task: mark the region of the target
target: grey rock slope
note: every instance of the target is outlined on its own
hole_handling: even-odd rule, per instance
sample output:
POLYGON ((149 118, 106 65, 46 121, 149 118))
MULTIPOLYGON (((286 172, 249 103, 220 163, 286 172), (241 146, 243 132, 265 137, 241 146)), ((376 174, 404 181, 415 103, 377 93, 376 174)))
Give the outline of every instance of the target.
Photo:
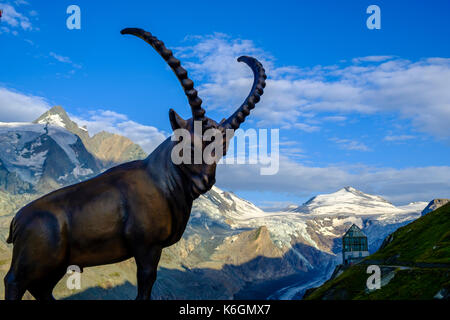
POLYGON ((450 199, 435 199, 431 201, 430 202, 425 208, 422 212, 422 216, 441 207, 449 202, 450 202, 450 199))

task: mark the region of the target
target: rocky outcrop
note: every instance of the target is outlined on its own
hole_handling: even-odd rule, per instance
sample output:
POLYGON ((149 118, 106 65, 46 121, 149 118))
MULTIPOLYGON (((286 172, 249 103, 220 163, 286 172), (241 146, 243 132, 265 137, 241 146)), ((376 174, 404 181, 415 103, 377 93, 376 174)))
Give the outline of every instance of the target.
POLYGON ((110 167, 117 164, 145 158, 146 154, 141 147, 134 143, 128 138, 115 134, 103 131, 96 134, 87 141, 88 148, 102 163, 104 167, 110 167))
POLYGON ((246 231, 236 235, 230 236, 224 239, 223 243, 216 248, 214 253, 210 256, 210 261, 201 264, 202 267, 211 267, 216 266, 221 267, 225 264, 236 265, 242 265, 260 256, 271 258, 281 258, 286 251, 279 248, 275 245, 266 226, 262 226, 254 230, 246 231))
POLYGON ((77 123, 71 120, 65 110, 65 109, 60 106, 55 106, 47 111, 38 118, 32 122, 38 124, 47 124, 62 127, 76 135, 80 137, 83 142, 84 143, 89 140, 89 133, 85 127, 79 127, 77 123))
POLYGON ((446 204, 450 202, 450 199, 446 199, 442 198, 440 199, 436 199, 432 200, 422 212, 422 216, 441 207, 446 204))
POLYGON ((9 172, 0 159, 0 189, 7 192, 11 194, 19 194, 23 193, 32 192, 33 186, 29 183, 24 181, 14 172, 9 172))

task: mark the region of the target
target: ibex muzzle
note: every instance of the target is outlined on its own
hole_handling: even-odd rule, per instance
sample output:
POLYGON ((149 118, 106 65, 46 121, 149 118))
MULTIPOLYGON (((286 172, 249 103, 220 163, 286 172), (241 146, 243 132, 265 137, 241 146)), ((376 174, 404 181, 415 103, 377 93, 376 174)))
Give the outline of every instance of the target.
MULTIPOLYGON (((112 168, 89 180, 57 190, 30 203, 18 211, 11 223, 8 243, 14 243, 11 267, 5 278, 5 298, 12 300, 21 299, 26 289, 38 300, 53 299, 52 292, 54 287, 66 272, 68 266, 76 265, 81 268, 114 263, 134 257, 137 265, 138 299, 149 299, 156 274, 162 249, 175 243, 181 238, 189 218, 193 200, 210 189, 215 182, 216 163, 187 163, 175 164, 171 158, 172 149, 179 143, 168 138, 155 149, 145 160, 133 161, 112 168)), ((254 74, 254 83, 249 95, 233 115, 219 123, 206 117, 193 82, 179 62, 160 40, 141 29, 130 28, 122 30, 121 34, 132 34, 149 43, 164 59, 175 73, 183 88, 192 110, 192 119, 184 120, 173 109, 168 113, 173 130, 184 129, 194 136, 194 121, 200 121, 202 130, 213 128, 225 133, 227 129, 236 130, 249 114, 263 93, 266 76, 262 65, 254 58, 244 56, 237 59, 250 66, 254 74)), ((201 149, 207 148, 208 142, 202 142, 201 149)), ((224 151, 227 144, 224 137, 224 151)))

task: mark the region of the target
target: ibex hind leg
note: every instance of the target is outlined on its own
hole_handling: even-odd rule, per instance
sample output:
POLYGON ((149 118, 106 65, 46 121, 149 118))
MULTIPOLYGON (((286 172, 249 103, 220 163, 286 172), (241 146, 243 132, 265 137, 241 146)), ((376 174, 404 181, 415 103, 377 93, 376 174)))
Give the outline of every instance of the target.
POLYGON ((52 293, 54 287, 64 274, 64 269, 55 267, 50 267, 47 265, 34 264, 32 265, 23 263, 23 259, 19 259, 15 258, 13 253, 13 259, 11 268, 4 279, 5 289, 5 300, 21 300, 26 290, 30 292, 36 300, 54 300, 52 293))
POLYGON ((23 250, 18 246, 14 246, 13 251, 11 266, 9 270, 4 279, 5 291, 5 300, 21 300, 23 296, 27 289, 28 283, 28 268, 21 263, 23 259, 23 255, 22 254, 23 250))
POLYGON ((65 274, 65 268, 60 268, 48 274, 49 275, 42 279, 34 283, 30 284, 28 290, 33 296, 37 300, 42 301, 55 300, 52 293, 54 288, 59 281, 65 274))
POLYGON ((29 291, 34 298, 39 301, 50 301, 55 300, 55 299, 52 294, 53 288, 49 289, 47 288, 37 287, 33 287, 29 289, 29 291))
POLYGON ((11 268, 11 270, 9 270, 4 279, 5 291, 5 300, 21 300, 26 290, 25 286, 22 283, 18 282, 14 273, 11 268))
POLYGON ((62 276, 60 271, 66 260, 67 250, 66 240, 67 236, 60 233, 59 227, 56 220, 50 213, 43 212, 39 212, 34 215, 32 220, 27 223, 27 228, 16 237, 14 243, 12 264, 11 265, 11 272, 18 289, 18 294, 22 296, 25 290, 29 290, 34 297, 41 300, 53 299, 51 294, 53 288, 62 276))

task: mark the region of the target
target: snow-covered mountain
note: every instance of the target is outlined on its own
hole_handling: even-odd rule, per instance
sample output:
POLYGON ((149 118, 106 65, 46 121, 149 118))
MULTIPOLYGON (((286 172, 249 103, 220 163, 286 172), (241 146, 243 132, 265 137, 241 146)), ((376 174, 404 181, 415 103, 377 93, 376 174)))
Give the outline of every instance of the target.
POLYGON ((49 190, 56 187, 83 180, 100 172, 100 169, 95 159, 86 149, 78 136, 58 126, 42 124, 22 123, 0 123, 0 168, 4 175, 0 183, 4 190, 12 190, 16 193, 21 193, 39 190, 49 190), (12 187, 11 184, 26 187, 12 187), (12 181, 9 177, 17 178, 12 181))
POLYGON ((50 191, 62 186, 87 179, 116 164, 146 157, 145 152, 137 145, 127 138, 119 135, 106 132, 101 132, 91 137, 85 127, 81 127, 76 123, 72 121, 62 107, 56 106, 46 112, 37 119, 31 123, 6 123, 0 122, 0 190, 13 194, 36 192, 40 193, 50 191))
MULTIPOLYGON (((389 234, 401 226, 420 217, 420 213, 427 204, 426 202, 415 202, 402 206, 395 206, 386 200, 379 196, 364 193, 351 187, 344 187, 336 192, 328 194, 319 195, 312 198, 302 205, 289 211, 295 212, 312 218, 315 224, 324 232, 328 232, 338 237, 341 235, 342 231, 336 233, 340 225, 348 226, 349 224, 354 223, 364 230, 368 237, 369 243, 369 249, 372 253, 380 246, 383 239, 389 234)), ((340 243, 333 250, 340 250, 340 243)))
POLYGON ((409 208, 400 208, 396 207, 386 200, 379 196, 366 194, 351 187, 344 187, 336 192, 329 194, 324 194, 316 196, 312 198, 302 205, 290 210, 292 211, 306 214, 317 215, 333 215, 337 214, 366 215, 387 215, 392 214, 392 215, 404 213, 409 208))
MULTIPOLYGON (((343 234, 346 227, 354 223, 365 229, 376 224, 382 226, 407 222, 417 218, 427 203, 422 201, 403 206, 397 207, 381 197, 367 194, 350 187, 343 188, 334 193, 315 196, 304 204, 292 210, 269 212, 263 211, 250 202, 240 198, 232 193, 221 190, 214 186, 211 191, 199 198, 194 204, 191 223, 202 224, 207 227, 211 224, 225 226, 233 230, 256 228, 263 225, 267 227, 275 243, 280 247, 289 247, 293 242, 300 241, 317 249, 330 252, 334 251, 332 247, 324 248, 323 238, 336 238, 343 234)), ((384 238, 384 232, 378 235, 374 235, 373 241, 384 238)))
POLYGON ((134 143, 129 139, 120 135, 104 131, 97 133, 91 137, 86 127, 81 127, 75 122, 71 120, 65 110, 60 106, 55 106, 43 114, 33 122, 40 124, 48 124, 63 128, 79 137, 88 151, 98 160, 99 164, 102 168, 107 168, 120 163, 145 158, 146 154, 140 146, 134 143))

